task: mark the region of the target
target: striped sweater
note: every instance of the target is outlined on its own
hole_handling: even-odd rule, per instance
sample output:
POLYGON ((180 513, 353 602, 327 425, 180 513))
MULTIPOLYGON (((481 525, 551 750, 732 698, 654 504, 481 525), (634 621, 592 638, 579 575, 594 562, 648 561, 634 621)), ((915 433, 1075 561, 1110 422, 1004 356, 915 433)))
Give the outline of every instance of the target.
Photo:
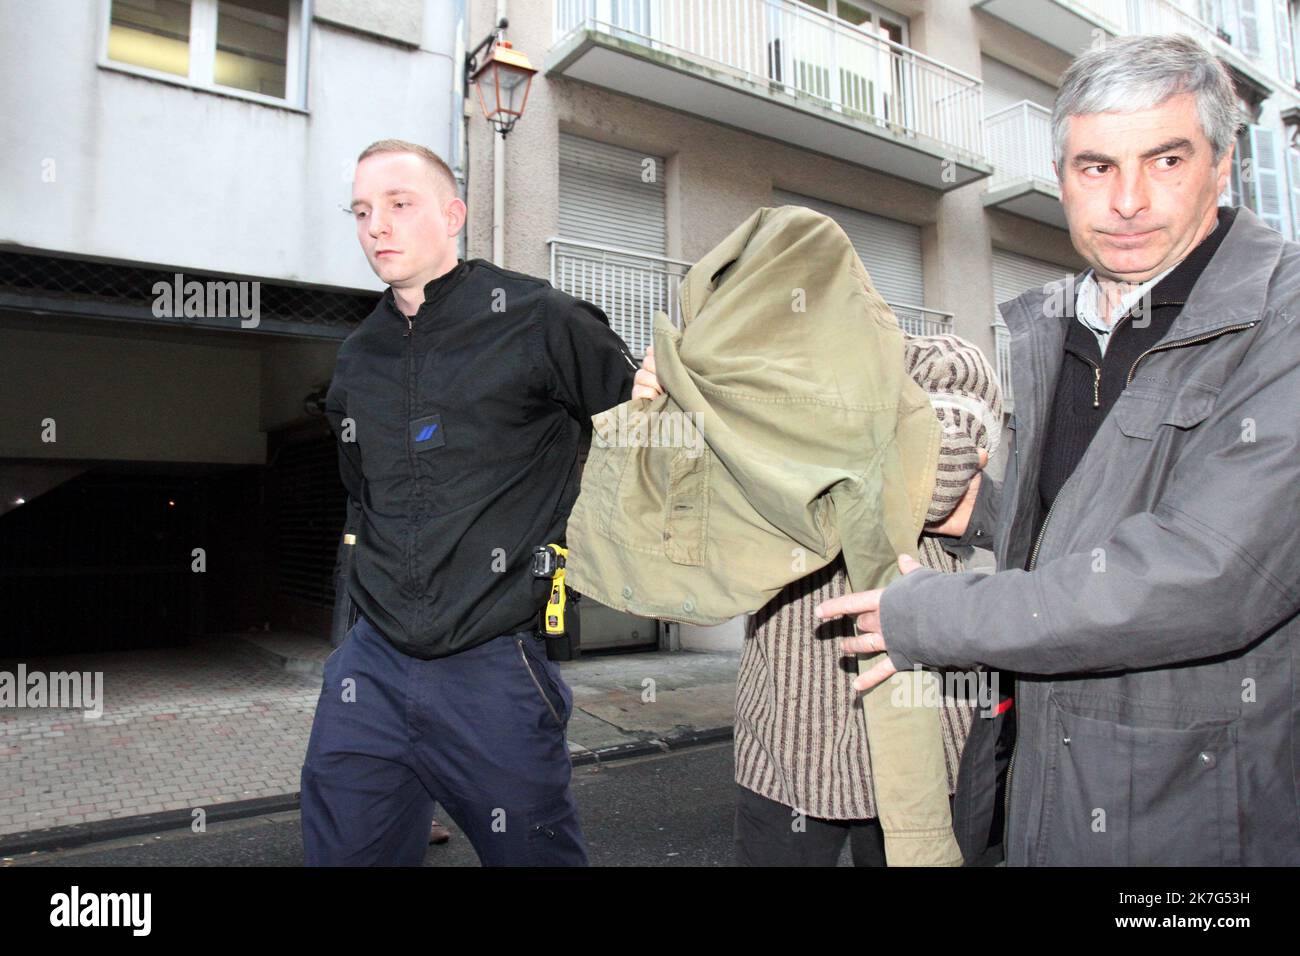
MULTIPOLYGON (((734 746, 737 783, 767 798, 823 819, 863 819, 876 817, 865 726, 859 697, 850 686, 857 668, 839 649, 838 639, 854 633, 850 617, 820 625, 812 615, 816 604, 849 591, 842 558, 820 570, 788 586, 748 621, 738 679, 734 746)), ((956 507, 978 469, 978 449, 995 450, 1001 418, 1001 395, 996 374, 979 349, 952 335, 906 338, 905 359, 910 376, 928 392, 943 430, 936 485, 926 522, 940 521, 956 507)), ((959 760, 973 717, 974 703, 944 697, 940 714, 950 793, 954 791, 959 760)), ((922 535, 918 554, 921 565, 945 572, 962 570, 962 564, 931 535, 922 535)))

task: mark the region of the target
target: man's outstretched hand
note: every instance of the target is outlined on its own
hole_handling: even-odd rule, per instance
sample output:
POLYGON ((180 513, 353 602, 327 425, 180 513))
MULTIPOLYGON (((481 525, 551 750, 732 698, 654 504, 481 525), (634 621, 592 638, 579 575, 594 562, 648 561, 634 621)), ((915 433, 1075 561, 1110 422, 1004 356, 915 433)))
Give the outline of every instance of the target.
MULTIPOLYGON (((887 649, 880 621, 880 599, 884 589, 875 589, 867 591, 851 593, 822 602, 813 611, 818 620, 833 620, 848 614, 857 615, 855 621, 859 635, 841 639, 840 646, 845 653, 879 653, 887 649)), ((852 687, 857 691, 868 690, 892 676, 898 670, 887 655, 853 680, 852 687)), ((905 554, 898 557, 899 570, 906 576, 922 566, 913 558, 905 554)))
POLYGON ((652 399, 664 393, 656 375, 653 354, 653 345, 647 349, 641 368, 636 373, 631 398, 636 399, 643 398, 652 399))

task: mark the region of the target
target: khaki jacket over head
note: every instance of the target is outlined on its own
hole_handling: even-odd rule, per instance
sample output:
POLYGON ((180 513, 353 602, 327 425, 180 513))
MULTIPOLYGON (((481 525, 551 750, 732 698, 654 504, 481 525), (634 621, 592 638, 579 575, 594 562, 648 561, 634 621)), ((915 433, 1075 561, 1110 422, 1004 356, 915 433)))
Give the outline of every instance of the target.
MULTIPOLYGON (((760 208, 689 270, 680 287, 681 331, 659 312, 654 321, 656 373, 667 394, 626 403, 593 417, 593 445, 567 529, 569 586, 608 606, 648 617, 711 625, 758 610, 785 585, 828 564, 842 551, 853 591, 881 588, 898 575, 897 555, 914 555, 934 486, 941 432, 926 393, 904 372, 904 336, 841 228, 831 219, 802 207, 760 208)), ((960 863, 952 836, 938 714, 934 708, 891 706, 889 681, 864 696, 880 814, 891 862, 960 863)), ((894 679, 921 681, 920 673, 894 679)))

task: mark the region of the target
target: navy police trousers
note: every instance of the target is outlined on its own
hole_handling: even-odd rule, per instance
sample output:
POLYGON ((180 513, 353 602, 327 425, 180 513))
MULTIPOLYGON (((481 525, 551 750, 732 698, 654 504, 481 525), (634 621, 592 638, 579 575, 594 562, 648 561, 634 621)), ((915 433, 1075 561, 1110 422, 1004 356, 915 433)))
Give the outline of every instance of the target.
POLYGON ((465 832, 484 865, 585 865, 588 861, 570 786, 571 766, 564 734, 573 703, 570 690, 532 631, 504 635, 451 657, 425 661, 399 652, 361 615, 343 643, 328 659, 301 778, 301 820, 307 865, 419 865, 425 856, 435 799, 465 832))

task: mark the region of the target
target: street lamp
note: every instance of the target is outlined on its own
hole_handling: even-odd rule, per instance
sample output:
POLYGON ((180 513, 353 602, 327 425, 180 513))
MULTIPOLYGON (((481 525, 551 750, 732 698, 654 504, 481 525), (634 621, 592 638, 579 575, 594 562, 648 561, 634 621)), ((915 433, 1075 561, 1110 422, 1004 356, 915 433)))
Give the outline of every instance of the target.
POLYGON ((509 22, 504 17, 497 23, 497 28, 466 57, 465 65, 466 83, 476 85, 483 115, 503 138, 511 131, 524 110, 533 75, 537 72, 525 54, 516 50, 502 36, 509 22), (490 45, 490 50, 480 65, 477 59, 478 55, 490 45))

